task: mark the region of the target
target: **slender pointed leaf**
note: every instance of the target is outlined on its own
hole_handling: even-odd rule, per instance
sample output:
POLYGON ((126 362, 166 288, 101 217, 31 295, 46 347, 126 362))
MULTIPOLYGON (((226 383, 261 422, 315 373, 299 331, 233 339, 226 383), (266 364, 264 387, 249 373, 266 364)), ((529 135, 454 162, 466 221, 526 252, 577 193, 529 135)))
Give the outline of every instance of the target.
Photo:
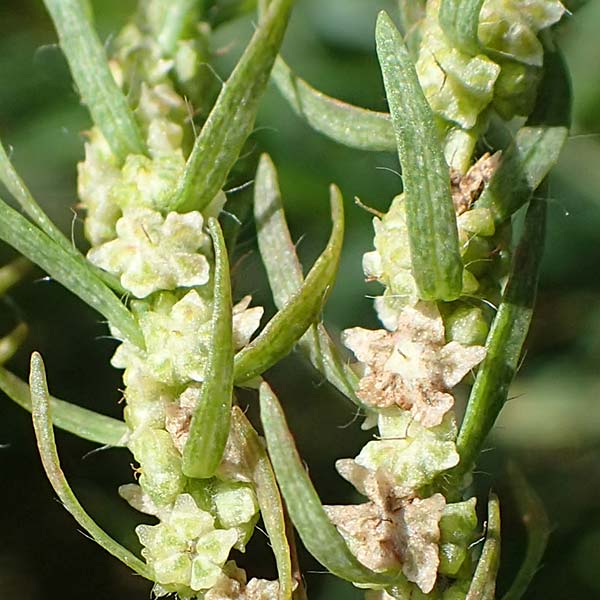
POLYGON ((10 333, 0 339, 0 365, 3 365, 12 358, 27 336, 28 328, 25 323, 19 323, 10 333))
POLYGON ((133 115, 125 97, 115 81, 109 68, 104 49, 93 26, 91 16, 91 8, 88 0, 44 0, 45 5, 51 16, 58 34, 60 45, 66 57, 73 77, 83 100, 90 112, 94 122, 99 128, 117 157, 123 161, 129 154, 144 154, 145 147, 133 115))
POLYGON ((548 517, 541 499, 520 470, 514 463, 509 463, 508 468, 509 479, 515 501, 527 534, 527 545, 524 560, 515 578, 506 594, 502 598, 502 600, 520 600, 523 596, 532 580, 538 570, 547 546, 550 533, 550 525, 548 517))
POLYGON ((0 295, 3 295, 7 290, 21 281, 26 274, 31 271, 32 265, 27 259, 20 257, 8 264, 0 268, 0 295))
POLYGON ((71 244, 49 218, 39 205, 35 200, 23 181, 14 168, 10 161, 2 144, 0 142, 0 179, 10 193, 17 201, 21 207, 38 227, 49 237, 69 251, 73 249, 71 244))
POLYGON ((99 545, 144 578, 152 580, 152 573, 149 567, 131 552, 122 546, 101 529, 85 511, 75 496, 68 483, 61 468, 53 432, 50 402, 43 360, 38 353, 32 353, 31 364, 30 384, 33 422, 39 451, 43 466, 47 476, 54 490, 62 503, 75 519, 99 545))
POLYGON ((82 264, 84 264, 113 289, 121 293, 126 293, 118 279, 111 274, 101 270, 87 262, 84 256, 77 250, 72 241, 67 238, 49 218, 35 199, 11 163, 0 141, 0 180, 30 218, 46 235, 82 264))
POLYGON ((215 258, 215 270, 214 299, 210 338, 210 350, 199 400, 192 417, 188 439, 184 447, 182 468, 186 477, 207 478, 213 475, 222 459, 230 428, 231 408, 233 389, 233 364, 232 301, 228 258, 223 235, 217 220, 211 217, 208 227, 213 243, 215 258))
POLYGON ((350 551, 342 537, 328 518, 299 456, 279 402, 267 383, 262 383, 260 389, 260 402, 261 418, 267 442, 268 452, 291 518, 307 550, 334 575, 356 583, 391 584, 393 579, 387 575, 374 573, 360 563, 350 551))
POLYGON ((492 493, 488 503, 488 515, 486 537, 480 558, 477 565, 469 590, 464 600, 494 600, 495 596, 495 585, 500 559, 500 508, 498 498, 492 493))
POLYGON ((397 140, 399 157, 402 167, 413 275, 417 284, 421 298, 425 300, 453 300, 460 296, 462 288, 463 267, 459 249, 456 219, 450 191, 449 169, 446 163, 431 109, 420 86, 415 69, 401 35, 385 12, 381 12, 377 20, 376 35, 377 50, 397 140))
POLYGON ((508 396, 509 389, 517 369, 530 324, 536 296, 545 235, 546 203, 543 199, 532 198, 527 214, 524 232, 513 258, 509 280, 486 343, 486 357, 480 366, 470 396, 457 441, 457 448, 462 460, 457 468, 460 473, 465 473, 471 468, 485 440, 508 396))
MULTIPOLYGON (((269 281, 275 304, 281 310, 301 287, 304 280, 303 274, 287 224, 281 198, 276 169, 269 156, 265 154, 261 158, 256 177, 254 206, 259 248, 269 281)), ((337 349, 321 323, 311 326, 300 340, 299 345, 308 356, 312 364, 341 392, 356 403, 361 404, 354 391, 358 384, 358 377, 342 360, 337 349)))
POLYGON ((496 223, 499 224, 506 220, 522 206, 526 203, 557 161, 568 134, 567 127, 530 127, 526 126, 518 131, 514 140, 502 157, 501 163, 476 203, 476 208, 489 208, 496 223))
POLYGON ((144 343, 140 329, 129 311, 115 295, 86 265, 53 241, 0 198, 0 238, 44 270, 52 277, 100 313, 129 340, 136 345, 143 347, 144 343))
POLYGON ((177 48, 177 43, 186 29, 195 25, 198 17, 201 3, 196 0, 167 0, 167 2, 163 2, 164 10, 160 31, 157 32, 156 38, 158 43, 167 56, 174 54, 177 48))
MULTIPOLYGON (((49 401, 52 409, 54 425, 81 438, 107 446, 121 447, 125 445, 125 441, 128 434, 128 428, 124 422, 95 412, 50 396, 49 401)), ((4 368, 0 367, 0 389, 13 401, 27 411, 32 412, 30 387, 26 383, 4 368)))
POLYGON ((262 517, 277 564, 279 587, 279 600, 290 600, 292 595, 292 571, 289 545, 286 534, 286 526, 283 505, 273 470, 264 446, 255 430, 239 407, 234 406, 232 411, 231 430, 236 440, 240 440, 240 445, 244 451, 243 459, 255 489, 262 517))
POLYGON ((257 0, 220 0, 216 2, 213 0, 208 4, 210 5, 207 11, 207 18, 213 28, 229 22, 256 8, 257 0))
POLYGON ((392 152, 396 150, 396 141, 390 115, 358 107, 329 96, 319 91, 294 74, 286 63, 278 56, 272 71, 272 78, 280 92, 295 113, 310 125, 313 129, 339 143, 359 150, 392 152))
POLYGON ((465 52, 472 54, 478 54, 480 46, 478 34, 479 17, 484 0, 442 0, 440 7, 439 17, 439 21, 447 36, 455 43, 457 47, 465 52))
POLYGON ((298 341, 318 318, 327 297, 333 286, 339 262, 343 240, 344 225, 343 200, 338 187, 331 186, 330 195, 333 226, 328 244, 309 272, 301 288, 297 290, 285 305, 267 324, 258 337, 235 356, 235 383, 241 383, 259 375, 272 366, 289 353, 298 341))
POLYGON ((546 52, 544 60, 544 76, 538 94, 535 107, 525 126, 518 131, 514 141, 509 147, 502 158, 502 162, 477 202, 476 206, 490 208, 497 224, 505 220, 526 203, 545 178, 558 159, 563 146, 567 138, 571 117, 571 88, 567 68, 560 52, 546 52))
POLYGON ((183 176, 171 204, 171 210, 182 212, 193 210, 203 210, 213 199, 223 185, 253 127, 260 99, 265 88, 285 31, 294 0, 272 0, 265 16, 227 82, 223 86, 215 104, 195 142, 183 176))

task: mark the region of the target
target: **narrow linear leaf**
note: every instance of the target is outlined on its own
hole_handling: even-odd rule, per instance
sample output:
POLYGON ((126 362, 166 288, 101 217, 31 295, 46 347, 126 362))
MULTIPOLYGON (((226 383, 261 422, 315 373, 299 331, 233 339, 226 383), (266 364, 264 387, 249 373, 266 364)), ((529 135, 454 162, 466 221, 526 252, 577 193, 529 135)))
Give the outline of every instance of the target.
POLYGON ((215 28, 222 24, 232 21, 246 13, 255 9, 257 4, 257 0, 221 0, 217 2, 213 1, 209 3, 210 7, 207 11, 207 18, 211 26, 215 28))
POLYGON ((158 43, 163 50, 168 55, 173 55, 177 48, 177 43, 180 39, 184 31, 191 26, 193 27, 199 16, 200 3, 196 0, 170 0, 164 3, 164 13, 162 21, 162 26, 156 37, 158 43))
POLYGON ((523 596, 532 580, 538 570, 547 545, 550 533, 550 523, 542 501, 519 468, 512 461, 508 466, 509 480, 519 513, 527 533, 527 545, 523 562, 507 593, 503 596, 503 600, 520 600, 523 596))
POLYGON ((213 242, 215 257, 215 270, 214 299, 210 338, 210 350, 199 400, 192 417, 188 439, 184 447, 182 468, 185 476, 197 478, 207 478, 212 476, 221 462, 229 433, 233 385, 233 359, 234 355, 232 327, 232 299, 228 258, 223 235, 217 220, 212 217, 207 225, 213 242))
POLYGON ((472 54, 478 54, 480 46, 478 34, 479 17, 484 0, 442 0, 440 7, 439 18, 439 22, 447 36, 455 43, 457 47, 465 52, 472 54))
POLYGON ((290 516, 307 550, 334 575, 355 583, 390 584, 392 579, 386 575, 374 573, 360 563, 348 548, 345 542, 327 516, 299 456, 279 402, 267 383, 262 383, 260 389, 260 402, 261 418, 267 442, 268 452, 290 516))
POLYGON ((25 218, 0 199, 0 238, 42 269, 81 299, 99 312, 130 341, 138 346, 143 347, 144 343, 142 334, 132 315, 118 298, 88 267, 86 263, 80 261, 53 241, 25 218))
POLYGON ((525 126, 518 131, 514 141, 503 155, 501 163, 495 174, 477 202, 476 206, 490 209, 497 224, 503 222, 526 203, 548 174, 557 161, 567 138, 571 117, 572 92, 568 73, 564 59, 560 53, 546 51, 544 59, 544 74, 536 101, 536 105, 525 126))
POLYGON ((195 142, 183 176, 169 209, 179 211, 202 210, 208 205, 223 186, 229 173, 254 125, 260 99, 266 86, 271 69, 282 41, 294 0, 273 0, 244 53, 227 81, 223 86, 217 100, 195 142))
POLYGON ((293 347, 313 323, 317 321, 325 301, 334 284, 343 242, 344 226, 343 200, 339 189, 332 185, 330 189, 330 196, 333 227, 327 246, 308 274, 303 284, 267 324, 258 337, 235 356, 235 383, 241 383, 259 375, 272 366, 289 353, 293 347))
POLYGON ((19 323, 10 333, 0 339, 0 365, 3 365, 12 358, 21 345, 27 337, 28 329, 27 325, 24 323, 19 323))
POLYGON ((459 297, 462 289, 463 267, 459 249, 456 219, 450 191, 449 169, 446 163, 431 109, 420 86, 415 68, 401 35, 385 12, 381 12, 377 20, 376 33, 377 51, 397 141, 399 157, 402 167, 413 275, 421 298, 425 300, 453 300, 459 297))
POLYGON ((254 485, 262 517, 276 561, 279 581, 279 600, 290 600, 292 596, 292 572, 290 552, 290 548, 286 534, 286 526, 283 505, 273 470, 265 449, 258 435, 240 408, 234 405, 232 412, 231 426, 233 435, 242 441, 242 446, 244 450, 244 459, 254 485))
POLYGON ((373 111, 355 106, 329 96, 319 91, 294 74, 286 63, 278 56, 271 75, 279 91, 296 114, 310 125, 313 129, 339 143, 350 147, 368 151, 381 151, 392 152, 396 150, 396 139, 389 114, 373 111))
MULTIPOLYGON (((81 438, 107 446, 124 447, 129 428, 123 422, 50 396, 49 400, 53 415, 54 425, 81 438)), ((30 387, 26 383, 4 368, 0 367, 0 389, 13 401, 27 411, 32 412, 30 387)))
POLYGON ((72 243, 49 218, 35 199, 11 163, 0 141, 0 180, 30 218, 46 235, 81 263, 85 265, 112 288, 120 293, 126 292, 116 277, 91 265, 72 243))
POLYGON ((457 441, 457 448, 462 461, 457 468, 463 474, 470 469, 507 398, 509 389, 517 369, 530 324, 536 296, 545 237, 546 201, 532 197, 526 217, 524 232, 513 258, 510 275, 503 297, 486 342, 486 357, 480 366, 468 403, 457 441))
POLYGON ((27 259, 20 257, 8 264, 0 268, 0 295, 5 294, 7 290, 22 280, 25 275, 31 271, 32 265, 27 259))
POLYGON ((505 221, 529 200, 534 192, 540 185, 557 161, 568 134, 568 129, 564 127, 533 127, 525 126, 518 131, 514 140, 502 157, 501 163, 476 203, 476 208, 489 208, 496 223, 499 224, 505 221))
POLYGON ((500 533, 500 508, 498 499, 496 495, 491 494, 488 503, 488 515, 486 537, 480 558, 477 565, 469 590, 464 600, 494 600, 495 596, 495 584, 500 561, 500 550, 501 546, 500 533))
POLYGON ((54 490, 62 503, 75 519, 100 546, 144 578, 152 580, 152 573, 148 566, 128 550, 122 546, 101 529, 85 511, 75 496, 68 483, 61 468, 54 437, 50 407, 50 399, 48 391, 43 360, 38 353, 33 353, 31 359, 31 367, 30 382, 33 423, 39 451, 45 472, 54 490))
POLYGON ((109 68, 104 49, 93 26, 91 18, 91 9, 88 0, 44 0, 44 4, 51 16, 58 34, 60 45, 64 53, 83 101, 89 109, 93 121, 99 128, 117 157, 123 161, 129 154, 145 154, 145 147, 133 115, 125 97, 115 81, 109 68))
MULTIPOLYGON (((260 159, 255 182, 254 214, 257 226, 258 244, 264 266, 266 270, 275 304, 281 310, 301 287, 304 279, 300 263, 288 228, 282 203, 276 169, 269 156, 265 154, 260 159)), ((361 404, 354 392, 358 385, 358 377, 344 362, 330 337, 322 324, 314 324, 310 328, 299 341, 299 346, 308 356, 311 362, 338 390, 356 403, 361 404)))
POLYGON ((12 165, 6 153, 4 146, 0 142, 0 179, 10 193, 17 201, 21 207, 40 229, 46 233, 54 241, 67 249, 72 249, 72 246, 49 218, 32 196, 25 184, 12 165))

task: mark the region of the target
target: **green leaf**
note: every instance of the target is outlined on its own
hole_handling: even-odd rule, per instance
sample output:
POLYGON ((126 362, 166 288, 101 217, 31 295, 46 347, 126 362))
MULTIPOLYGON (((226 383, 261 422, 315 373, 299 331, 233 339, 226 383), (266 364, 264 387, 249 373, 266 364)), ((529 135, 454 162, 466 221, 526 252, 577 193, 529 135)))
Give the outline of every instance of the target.
POLYGON ((0 239, 6 242, 31 261, 46 271, 49 275, 107 318, 110 323, 131 342, 143 348, 144 342, 140 329, 130 312, 108 287, 95 275, 85 262, 82 262, 53 241, 44 233, 0 199, 0 239))
POLYGON ((520 516, 527 533, 527 545, 524 560, 518 572, 507 593, 503 596, 502 600, 520 600, 523 596, 537 571, 546 549, 550 532, 550 523, 542 501, 518 467, 513 463, 509 463, 508 468, 509 480, 520 516))
POLYGON ((328 96, 311 86, 307 82, 295 75, 284 61, 278 57, 273 68, 271 77, 282 95, 296 114, 310 125, 313 129, 339 143, 357 149, 371 151, 386 151, 391 152, 396 150, 396 139, 389 114, 377 112, 358 107, 328 96))
POLYGON ((439 18, 439 22, 447 36, 454 42, 459 49, 467 53, 475 55, 479 52, 480 46, 478 34, 479 17, 484 0, 442 0, 440 7, 439 18))
POLYGON ((262 373, 287 355, 312 324, 318 319, 324 303, 333 286, 339 262, 343 240, 344 224, 343 200, 339 189, 332 185, 330 189, 331 208, 333 224, 332 231, 326 248, 310 270, 303 284, 267 324, 256 339, 238 353, 235 358, 235 383, 242 383, 262 373))
POLYGON ((462 289, 463 267, 459 249, 456 219, 450 191, 449 169, 446 163, 431 109, 420 86, 414 66, 400 34, 387 14, 381 11, 377 20, 376 33, 377 50, 397 141, 399 157, 402 167, 413 275, 417 284, 420 297, 425 300, 453 300, 459 297, 462 289))
POLYGON ((8 264, 0 268, 0 295, 5 294, 7 290, 22 280, 25 275, 31 271, 32 267, 31 263, 26 258, 19 257, 8 264))
POLYGON ((523 347, 530 325, 537 289, 545 236, 546 206, 545 200, 533 198, 527 212, 524 231, 513 258, 510 275, 503 297, 486 342, 486 357, 480 366, 470 396, 457 441, 457 447, 461 461, 456 471, 464 474, 471 468, 485 440, 508 396, 508 391, 518 367, 523 347))
POLYGON ((38 227, 43 231, 54 241, 70 252, 74 250, 72 245, 48 217, 33 197, 23 181, 14 168, 10 161, 2 144, 0 142, 0 179, 10 193, 17 201, 21 207, 38 227))
POLYGON ((145 146, 134 118, 125 97, 115 81, 109 68, 104 49, 92 24, 91 9, 88 0, 44 0, 45 5, 51 16, 58 34, 60 45, 65 55, 73 77, 84 102, 90 111, 93 121, 97 125, 109 144, 114 154, 122 161, 130 154, 145 154, 145 146))
POLYGON ((206 10, 208 19, 212 27, 215 28, 222 24, 229 22, 250 11, 254 10, 257 4, 257 0, 210 0, 207 4, 206 10))
POLYGON ((260 389, 260 402, 261 418, 267 442, 268 452, 291 519, 308 551, 333 574, 343 579, 356 583, 389 585, 392 581, 391 577, 373 572, 361 564, 349 550, 345 542, 327 516, 299 456, 279 402, 267 383, 262 383, 260 389))
POLYGON ((244 143, 252 131, 260 99, 265 89, 271 69, 282 41, 294 0, 273 0, 240 60, 222 89, 200 133, 196 139, 183 176, 169 208, 181 212, 193 210, 201 211, 208 205, 223 186, 230 171, 238 157, 244 143))
POLYGON ((34 198, 22 179, 15 170, 8 157, 3 146, 0 141, 0 180, 30 218, 47 236, 77 260, 92 270, 113 289, 122 293, 126 292, 117 279, 110 274, 95 267, 86 261, 85 257, 77 250, 72 241, 68 239, 48 217, 34 198))
MULTIPOLYGON (((254 211, 258 237, 258 245, 267 274, 275 303, 278 309, 282 309, 286 305, 302 286, 304 279, 301 266, 288 228, 282 203, 276 169, 269 156, 264 154, 261 158, 257 172, 255 186, 254 211)), ((322 323, 311 326, 300 340, 299 345, 308 356, 312 364, 341 392, 356 403, 361 404, 354 392, 358 385, 358 377, 344 362, 322 323)))
POLYGON ((488 515, 486 536, 481 555, 465 600, 494 600, 495 596, 495 583, 500 561, 500 508, 497 496, 491 494, 488 503, 488 515))
POLYGON ((197 0, 169 0, 163 1, 164 11, 160 31, 157 32, 156 39, 165 54, 169 56, 174 54, 177 48, 177 44, 186 28, 194 27, 199 16, 200 2, 197 0))
POLYGON ((539 89, 535 107, 525 126, 518 131, 514 141, 504 154, 499 167, 477 202, 476 207, 490 208, 497 225, 507 219, 522 206, 526 203, 548 174, 557 161, 568 134, 571 117, 571 88, 566 65, 560 52, 546 52, 544 62, 544 76, 539 89))
POLYGON ((283 505, 273 470, 265 449, 258 435, 240 408, 234 405, 232 412, 231 433, 233 439, 240 440, 243 451, 242 459, 254 486, 261 512, 262 517, 277 564, 279 587, 279 600, 290 600, 292 595, 292 571, 290 553, 290 549, 285 530, 286 526, 283 505))
POLYGON ((54 437, 50 407, 50 399, 48 391, 43 360, 38 353, 33 353, 31 359, 30 383, 33 423, 39 451, 43 466, 49 481, 64 507, 68 510, 78 523, 99 545, 144 578, 152 580, 153 576, 149 567, 127 549, 122 546, 101 529, 85 511, 75 496, 68 483, 61 468, 54 437))
POLYGON ((527 202, 557 161, 568 134, 567 127, 526 127, 519 129, 513 142, 502 156, 501 163, 475 205, 478 208, 489 208, 497 225, 502 223, 527 202))
POLYGON ((186 476, 194 478, 207 478, 213 475, 222 459, 230 427, 231 406, 233 390, 233 359, 234 355, 232 327, 232 299, 228 258, 222 232, 216 219, 210 217, 208 227, 213 243, 215 258, 214 302, 209 345, 210 349, 199 400, 192 417, 188 439, 184 447, 182 469, 186 476))
MULTIPOLYGON (((78 406, 50 396, 50 402, 55 426, 84 439, 107 446, 124 447, 128 431, 126 424, 121 421, 78 406)), ((0 367, 0 389, 13 401, 27 411, 32 412, 30 388, 26 383, 4 368, 0 367)))
POLYGON ((10 333, 0 339, 0 365, 3 365, 12 358, 27 336, 28 328, 25 323, 19 323, 10 333))

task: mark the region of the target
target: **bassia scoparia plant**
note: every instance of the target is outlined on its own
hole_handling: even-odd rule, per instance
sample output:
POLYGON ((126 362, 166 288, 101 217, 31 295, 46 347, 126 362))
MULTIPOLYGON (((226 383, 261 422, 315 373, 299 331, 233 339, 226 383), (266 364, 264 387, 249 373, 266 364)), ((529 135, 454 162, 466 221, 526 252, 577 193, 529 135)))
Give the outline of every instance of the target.
MULTIPOLYGON (((500 554, 499 499, 491 492, 482 522, 471 489, 472 469, 505 400, 520 359, 534 304, 544 240, 545 213, 544 182, 567 136, 570 106, 568 76, 551 30, 568 12, 560 0, 399 0, 395 18, 382 11, 375 25, 376 48, 390 113, 377 113, 329 98, 295 75, 278 54, 294 2, 289 0, 258 1, 255 33, 227 80, 218 87, 209 69, 211 28, 247 9, 253 3, 186 0, 141 0, 137 13, 110 44, 109 56, 94 30, 92 9, 86 0, 44 0, 79 93, 93 121, 78 170, 78 192, 90 248, 83 256, 45 215, 0 148, 0 178, 22 210, 0 203, 0 237, 103 315, 119 344, 110 363, 123 371, 124 422, 111 419, 49 396, 42 356, 33 353, 29 386, 2 367, 0 385, 9 397, 31 411, 42 463, 59 499, 94 540, 152 584, 154 595, 213 600, 303 599, 307 597, 291 534, 292 523, 305 547, 329 572, 363 589, 368 600, 405 599, 482 600, 494 597, 500 554), (330 189, 332 227, 325 249, 304 277, 286 223, 275 165, 266 154, 260 158, 254 185, 254 215, 259 249, 278 311, 267 323, 250 296, 233 301, 229 263, 237 232, 226 224, 234 203, 223 191, 254 125, 261 97, 270 77, 299 117, 322 134, 363 151, 398 152, 403 190, 374 221, 373 249, 362 259, 364 275, 384 288, 374 303, 381 329, 349 328, 340 337, 351 361, 319 320, 338 271, 344 231, 343 200, 337 186, 330 189), (296 347, 305 353, 322 376, 357 406, 374 435, 355 458, 340 457, 335 468, 365 499, 359 505, 323 506, 295 447, 281 405, 264 374, 296 347), (117 490, 124 501, 156 522, 135 527, 143 551, 139 557, 108 536, 86 513, 63 476, 53 436, 53 425, 106 446, 126 446, 133 455, 138 477, 117 490), (232 559, 232 551, 244 551, 261 517, 278 567, 276 580, 248 576, 232 559), (262 422, 252 424, 237 404, 236 388, 253 390, 262 422), (456 417, 454 388, 460 383, 471 390, 463 418, 456 417), (513 237, 513 215, 523 207, 527 215, 513 237), (488 139, 504 139, 509 142, 490 148, 488 139)), ((515 486, 529 526, 529 552, 505 598, 520 598, 537 567, 547 534, 540 502, 516 471, 515 486)), ((2 360, 7 361, 26 333, 22 324, 2 341, 2 360)), ((20 259, 0 272, 5 288, 22 276, 28 264, 20 259)))

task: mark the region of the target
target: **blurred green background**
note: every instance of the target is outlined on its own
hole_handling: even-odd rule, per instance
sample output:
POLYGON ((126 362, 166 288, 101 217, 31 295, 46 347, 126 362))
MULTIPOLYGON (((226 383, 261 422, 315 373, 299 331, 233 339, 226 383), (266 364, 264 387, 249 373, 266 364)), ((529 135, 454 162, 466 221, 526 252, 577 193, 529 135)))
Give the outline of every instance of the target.
MULTIPOLYGON (((549 599, 600 598, 600 36, 600 2, 590 2, 574 16, 565 18, 559 38, 572 72, 575 102, 573 132, 559 165, 551 178, 549 236, 538 306, 525 360, 509 402, 477 475, 482 500, 492 486, 503 498, 504 544, 500 589, 505 589, 521 558, 523 535, 502 472, 508 457, 515 458, 545 501, 553 528, 549 549, 527 597, 549 599)), ((268 150, 278 164, 289 221, 305 266, 311 263, 325 243, 329 227, 327 185, 334 180, 346 195, 348 228, 343 259, 337 285, 324 314, 333 332, 351 326, 377 327, 369 296, 378 292, 363 281, 360 263, 372 240, 371 217, 352 203, 355 195, 372 207, 384 209, 400 186, 395 157, 351 151, 315 134, 295 117, 272 88, 264 100, 249 162, 256 162, 260 150, 268 150)), ((150 587, 87 539, 57 501, 41 471, 28 415, 2 397, 0 406, 0 470, 4 491, 0 496, 0 598, 8 600, 149 598, 150 587)), ((82 132, 90 123, 79 102, 41 0, 2 0, 0 7, 0 133, 5 144, 12 146, 15 164, 49 214, 67 232, 72 229, 81 247, 81 222, 75 215, 75 164, 82 156, 82 132)), ((30 324, 31 336, 10 367, 25 378, 29 353, 35 348, 44 354, 53 394, 118 417, 120 375, 107 364, 115 347, 98 315, 37 272, 5 298, 0 318, 3 333, 21 317, 30 324)), ((299 0, 283 53, 296 70, 321 90, 366 107, 385 110, 385 101, 374 52, 373 31, 377 10, 394 8, 391 0, 299 0)), ((269 375, 282 400, 301 449, 324 503, 357 501, 350 487, 334 472, 334 459, 354 456, 370 435, 360 430, 351 405, 332 391, 298 356, 290 356, 269 375)), ((66 474, 88 511, 121 542, 137 549, 133 528, 140 518, 116 494, 117 485, 131 481, 131 458, 124 450, 94 451, 93 445, 62 433, 56 434, 66 474)), ((236 273, 236 294, 251 293, 272 312, 265 278, 256 253, 253 224, 245 222, 236 273)), ((310 558, 302 556, 311 600, 359 599, 362 593, 324 573, 310 558)), ((218 30, 212 48, 221 55, 219 69, 224 76, 253 29, 250 17, 218 30)), ((134 8, 134 0, 96 0, 96 17, 103 39, 110 39, 134 8)), ((274 576, 264 536, 257 532, 253 554, 239 559, 256 576, 274 576)), ((1 248, 3 262, 12 256, 9 249, 1 248)), ((230 198, 243 203, 247 191, 230 198)))

